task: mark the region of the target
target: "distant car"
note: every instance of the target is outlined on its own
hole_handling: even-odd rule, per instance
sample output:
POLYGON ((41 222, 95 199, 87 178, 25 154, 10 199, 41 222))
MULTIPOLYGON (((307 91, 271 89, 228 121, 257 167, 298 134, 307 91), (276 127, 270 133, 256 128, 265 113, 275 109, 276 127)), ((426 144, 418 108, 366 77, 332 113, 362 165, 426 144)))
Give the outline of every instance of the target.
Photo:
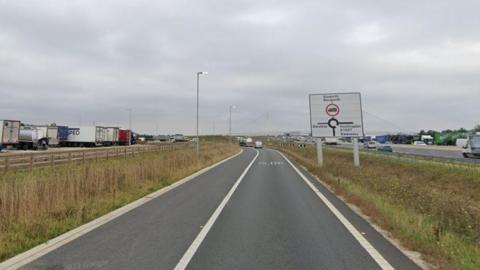
POLYGON ((370 142, 365 142, 364 147, 367 149, 376 149, 377 145, 378 144, 374 141, 368 141, 370 142))
POLYGON ((393 152, 393 150, 391 146, 387 145, 380 145, 376 147, 377 151, 386 152, 393 152))
POLYGON ((263 143, 260 141, 256 141, 255 144, 255 148, 259 149, 263 148, 263 143))
POLYGON ((187 141, 186 137, 182 134, 177 134, 173 135, 173 141, 176 142, 183 142, 187 141))
POLYGON ((413 145, 426 146, 427 144, 423 141, 415 141, 414 140, 413 145))

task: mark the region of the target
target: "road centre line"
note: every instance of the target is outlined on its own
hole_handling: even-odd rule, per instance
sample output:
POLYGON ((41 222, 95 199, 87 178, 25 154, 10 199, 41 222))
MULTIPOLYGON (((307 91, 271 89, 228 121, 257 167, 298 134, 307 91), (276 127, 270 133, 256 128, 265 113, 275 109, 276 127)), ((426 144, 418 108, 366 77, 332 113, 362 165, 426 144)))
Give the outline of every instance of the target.
POLYGON ((394 269, 390 264, 368 241, 340 212, 311 182, 307 179, 303 173, 299 171, 289 159, 281 152, 277 151, 291 166, 297 173, 314 192, 336 217, 345 227, 360 244, 375 261, 383 270, 392 270, 394 269))
POLYGON ((208 233, 230 199, 244 177, 259 156, 259 150, 254 150, 257 152, 255 156, 250 163, 237 180, 214 212, 200 232, 189 247, 174 269, 177 270, 183 270, 186 268, 198 249, 208 233))

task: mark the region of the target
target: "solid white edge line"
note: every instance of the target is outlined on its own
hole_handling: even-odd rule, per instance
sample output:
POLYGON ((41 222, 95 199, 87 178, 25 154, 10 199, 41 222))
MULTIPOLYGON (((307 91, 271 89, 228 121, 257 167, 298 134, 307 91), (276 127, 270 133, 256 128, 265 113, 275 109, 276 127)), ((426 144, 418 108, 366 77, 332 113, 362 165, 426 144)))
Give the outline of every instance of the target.
POLYGON ((193 179, 214 168, 242 154, 243 153, 243 149, 238 153, 207 167, 172 184, 145 196, 135 201, 102 216, 90 222, 73 229, 61 235, 20 254, 5 261, 0 264, 0 270, 15 270, 70 242, 87 233, 97 228, 142 205, 193 179))
POLYGON ((222 201, 216 209, 200 232, 189 247, 174 269, 177 270, 184 270, 188 265, 190 261, 193 257, 203 241, 215 222, 230 199, 237 188, 251 167, 259 156, 259 150, 254 150, 257 152, 256 155, 234 184, 222 201))
POLYGON ((305 176, 301 171, 297 169, 294 165, 284 154, 279 151, 277 151, 291 166, 297 173, 314 192, 336 217, 345 227, 367 252, 383 270, 391 270, 395 269, 392 266, 368 241, 340 212, 305 176))

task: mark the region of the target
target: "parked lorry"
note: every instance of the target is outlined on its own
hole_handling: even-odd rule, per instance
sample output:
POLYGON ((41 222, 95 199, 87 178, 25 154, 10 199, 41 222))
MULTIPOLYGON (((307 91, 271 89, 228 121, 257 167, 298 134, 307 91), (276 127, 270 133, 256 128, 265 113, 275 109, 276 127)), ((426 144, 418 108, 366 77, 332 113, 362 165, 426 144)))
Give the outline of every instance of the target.
POLYGON ((238 139, 239 143, 239 146, 245 147, 246 145, 247 147, 246 143, 247 139, 243 137, 239 137, 238 139))
POLYGON ((118 144, 119 138, 119 130, 121 130, 117 127, 104 127, 104 136, 103 145, 108 146, 114 145, 118 144))
POLYGON ((44 150, 48 149, 49 139, 47 133, 48 129, 47 126, 21 126, 20 128, 18 148, 25 150, 33 149, 34 151, 39 149, 44 150))
POLYGON ((19 143, 20 126, 20 121, 14 120, 0 120, 1 125, 0 130, 0 150, 5 147, 9 146, 16 145, 19 143))
POLYGON ((103 144, 105 137, 105 131, 104 127, 98 126, 82 126, 78 127, 69 127, 67 132, 69 132, 67 141, 64 146, 85 147, 90 147, 99 146, 103 144))
POLYGON ((121 145, 127 145, 125 146, 131 145, 131 137, 132 135, 130 130, 126 129, 119 129, 118 138, 118 144, 121 145))
POLYGON ((480 158, 480 134, 476 133, 478 134, 472 134, 468 136, 466 145, 464 146, 463 155, 466 158, 480 158))

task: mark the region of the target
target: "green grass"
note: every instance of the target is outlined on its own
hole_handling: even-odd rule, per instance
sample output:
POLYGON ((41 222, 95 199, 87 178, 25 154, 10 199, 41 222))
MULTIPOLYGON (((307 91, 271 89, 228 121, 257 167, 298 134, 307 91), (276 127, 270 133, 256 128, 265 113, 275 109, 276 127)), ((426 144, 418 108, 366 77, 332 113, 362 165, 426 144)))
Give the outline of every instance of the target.
POLYGON ((168 152, 145 153, 132 157, 111 160, 89 161, 84 164, 72 164, 36 169, 31 172, 10 172, 0 177, 0 261, 9 258, 116 209, 157 190, 239 151, 238 147, 224 143, 216 143, 211 142, 203 144, 200 161, 196 160, 194 148, 185 149, 168 152))
POLYGON ((473 166, 453 166, 436 162, 423 161, 415 162, 403 159, 387 159, 370 155, 362 155, 360 168, 353 167, 352 152, 329 149, 325 150, 324 166, 320 169, 315 164, 315 150, 312 146, 304 149, 276 144, 272 146, 283 151, 333 188, 335 192, 342 196, 348 201, 360 207, 365 214, 371 217, 373 221, 390 232, 406 246, 425 255, 425 259, 436 265, 441 269, 480 269, 480 170, 473 166))

